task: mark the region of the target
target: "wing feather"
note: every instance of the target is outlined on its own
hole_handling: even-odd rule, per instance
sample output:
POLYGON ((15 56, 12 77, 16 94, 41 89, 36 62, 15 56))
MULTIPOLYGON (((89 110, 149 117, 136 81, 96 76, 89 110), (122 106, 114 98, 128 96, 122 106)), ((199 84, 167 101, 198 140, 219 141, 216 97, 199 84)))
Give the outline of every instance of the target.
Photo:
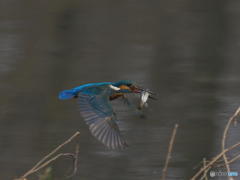
POLYGON ((84 91, 79 93, 78 98, 78 102, 81 114, 89 128, 92 135, 104 144, 109 148, 114 149, 121 149, 127 146, 125 140, 120 133, 119 127, 118 126, 116 122, 116 118, 113 112, 113 110, 109 102, 109 93, 110 89, 106 87, 104 88, 92 87, 96 89, 89 91, 85 89, 84 91), (88 92, 93 92, 98 92, 97 95, 88 92))

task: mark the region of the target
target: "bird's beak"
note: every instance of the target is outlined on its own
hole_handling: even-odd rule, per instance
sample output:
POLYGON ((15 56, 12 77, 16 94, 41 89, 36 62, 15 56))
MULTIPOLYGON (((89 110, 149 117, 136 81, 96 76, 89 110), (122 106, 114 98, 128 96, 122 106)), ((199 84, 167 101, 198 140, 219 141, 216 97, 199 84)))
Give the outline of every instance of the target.
POLYGON ((131 84, 130 89, 133 93, 141 93, 142 91, 142 89, 134 85, 132 85, 131 84))

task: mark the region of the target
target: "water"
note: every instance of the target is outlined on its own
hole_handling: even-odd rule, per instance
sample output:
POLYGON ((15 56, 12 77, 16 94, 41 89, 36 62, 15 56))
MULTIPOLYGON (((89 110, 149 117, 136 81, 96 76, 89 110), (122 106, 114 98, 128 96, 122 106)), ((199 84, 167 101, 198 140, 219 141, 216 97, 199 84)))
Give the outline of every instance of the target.
MULTIPOLYGON (((80 139, 80 161, 79 170, 74 179, 89 180, 131 180, 160 179, 167 151, 167 147, 174 124, 178 123, 179 127, 172 157, 168 171, 168 179, 188 179, 197 171, 193 168, 205 157, 210 158, 219 152, 222 132, 227 120, 239 105, 240 96, 239 45, 240 38, 239 9, 240 3, 236 1, 204 1, 192 3, 186 0, 180 1, 98 1, 94 0, 37 2, 12 0, 8 1, 2 0, 0 8, 0 91, 1 95, 0 108, 0 179, 10 179, 21 175, 43 156, 78 130, 81 132, 80 139), (69 88, 89 82, 116 81, 123 79, 130 79, 148 88, 152 89, 159 94, 159 101, 150 103, 150 108, 146 114, 146 118, 142 118, 130 113, 119 113, 119 119, 123 121, 126 130, 123 132, 131 146, 126 150, 121 152, 114 152, 106 149, 91 136, 78 111, 75 101, 59 101, 56 96, 60 90, 69 88)), ((59 178, 67 173, 71 163, 65 159, 61 159, 53 166, 55 176, 59 178)), ((228 145, 236 143, 239 139, 239 126, 231 131, 228 145)), ((240 163, 233 163, 232 169, 239 172, 240 163)), ((64 150, 72 151, 72 144, 64 150)))

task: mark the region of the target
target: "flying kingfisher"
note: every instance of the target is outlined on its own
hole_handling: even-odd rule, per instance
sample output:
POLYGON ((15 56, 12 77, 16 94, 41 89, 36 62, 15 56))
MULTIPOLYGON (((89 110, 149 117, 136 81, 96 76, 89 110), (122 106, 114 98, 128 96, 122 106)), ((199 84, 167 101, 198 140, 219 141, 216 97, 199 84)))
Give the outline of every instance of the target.
MULTIPOLYGON (((89 129, 93 136, 109 148, 112 149, 122 149, 128 146, 124 138, 121 134, 118 126, 116 122, 116 116, 110 103, 110 101, 114 100, 121 97, 124 98, 124 94, 129 93, 135 93, 139 94, 143 92, 148 92, 141 88, 135 85, 131 81, 125 80, 115 82, 107 82, 91 83, 82 85, 68 90, 64 90, 59 93, 59 99, 62 100, 76 98, 79 104, 80 112, 89 128, 89 129)), ((149 97, 152 98, 151 93, 149 92, 149 97)))

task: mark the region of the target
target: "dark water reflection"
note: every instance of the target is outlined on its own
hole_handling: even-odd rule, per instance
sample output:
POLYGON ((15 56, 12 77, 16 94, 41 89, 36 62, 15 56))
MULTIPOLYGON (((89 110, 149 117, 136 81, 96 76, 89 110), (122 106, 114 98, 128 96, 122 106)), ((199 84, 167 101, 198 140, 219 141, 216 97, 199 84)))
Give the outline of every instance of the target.
MULTIPOLYGON (((240 3, 236 1, 201 1, 193 3, 189 1, 118 1, 120 2, 87 0, 79 1, 43 2, 17 1, 1 1, 0 32, 0 91, 1 95, 0 108, 0 179, 9 179, 21 174, 29 168, 45 154, 76 131, 81 130, 80 147, 80 165, 78 174, 74 179, 132 180, 159 179, 165 158, 170 135, 175 122, 180 125, 169 170, 168 179, 187 179, 196 171, 192 168, 200 162, 203 157, 211 157, 219 151, 221 134, 227 119, 239 104, 240 78, 239 44, 240 38, 239 9, 240 3), (100 144, 92 138, 80 116, 74 102, 60 102, 57 98, 57 94, 60 90, 88 82, 109 81, 115 81, 122 79, 131 79, 159 93, 159 101, 153 103, 144 120, 128 113, 120 113, 120 117, 127 128, 125 134, 130 144, 130 148, 122 152, 114 152, 107 150, 100 144)), ((61 177, 62 171, 68 167, 68 163, 63 160, 56 165, 56 175, 61 177)), ((232 131, 229 144, 236 142, 239 138, 239 127, 232 131)), ((239 171, 240 163, 233 164, 233 170, 239 171)))

